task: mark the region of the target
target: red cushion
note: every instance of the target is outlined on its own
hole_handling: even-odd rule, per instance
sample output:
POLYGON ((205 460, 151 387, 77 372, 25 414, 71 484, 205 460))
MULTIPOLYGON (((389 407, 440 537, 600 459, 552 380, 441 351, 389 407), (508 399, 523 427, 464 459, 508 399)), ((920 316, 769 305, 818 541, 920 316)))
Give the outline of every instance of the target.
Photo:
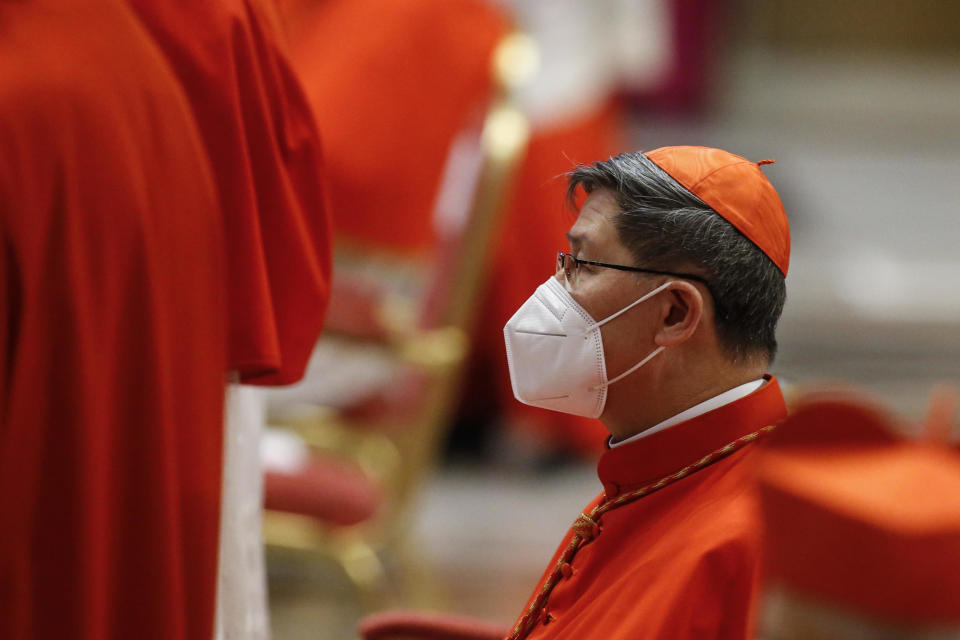
POLYGON ((368 519, 375 513, 383 498, 382 491, 356 467, 344 461, 314 455, 305 468, 295 473, 268 471, 265 475, 265 509, 309 516, 328 524, 341 525, 352 525, 368 519))
POLYGON ((415 639, 432 640, 502 640, 511 630, 507 627, 497 623, 456 615, 406 611, 401 610, 382 612, 368 616, 359 622, 358 631, 363 640, 411 640, 415 639))

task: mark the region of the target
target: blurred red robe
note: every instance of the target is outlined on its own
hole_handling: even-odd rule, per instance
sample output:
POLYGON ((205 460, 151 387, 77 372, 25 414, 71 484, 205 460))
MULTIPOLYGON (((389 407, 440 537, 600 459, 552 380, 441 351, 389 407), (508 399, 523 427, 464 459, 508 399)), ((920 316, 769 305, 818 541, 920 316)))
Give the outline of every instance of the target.
POLYGON ((291 384, 301 378, 322 326, 328 298, 331 263, 331 224, 323 185, 321 148, 313 114, 289 63, 272 0, 221 0, 195 3, 128 0, 167 57, 190 100, 213 169, 223 211, 227 271, 230 368, 239 372, 241 381, 257 384, 291 384))
MULTIPOLYGON (((612 640, 745 640, 754 638, 752 616, 759 587, 761 519, 752 483, 754 444, 749 445, 651 494, 608 511, 600 519, 598 533, 579 548, 540 612, 536 626, 526 638, 560 640, 600 638, 612 640)), ((748 396, 641 439, 605 451, 597 468, 605 491, 583 510, 587 514, 602 501, 616 498, 672 474, 741 437, 786 418, 784 401, 776 380, 772 379, 748 396)), ((574 535, 571 529, 561 543, 527 606, 534 600, 574 535)))
POLYGON ((500 11, 483 0, 284 0, 291 33, 291 56, 325 137, 325 148, 330 159, 329 191, 338 240, 404 256, 430 255, 435 240, 433 211, 452 139, 484 112, 491 90, 490 55, 509 25, 500 11))
POLYGON ((111 1, 40 0, 0 3, 0 281, 0 591, 0 637, 5 640, 129 638, 167 640, 211 638, 216 565, 225 356, 223 283, 219 211, 206 157, 186 99, 155 44, 126 5, 111 1))
MULTIPOLYGON (((167 57, 189 100, 212 166, 222 208, 227 275, 229 343, 229 366, 244 384, 290 384, 300 379, 319 335, 327 305, 331 262, 331 230, 323 183, 320 141, 311 110, 289 63, 272 0, 218 0, 196 3, 128 0, 167 57)), ((258 444, 264 424, 258 393, 233 387, 227 403, 218 593, 218 638, 256 638, 269 636, 261 529, 262 482, 258 444)))

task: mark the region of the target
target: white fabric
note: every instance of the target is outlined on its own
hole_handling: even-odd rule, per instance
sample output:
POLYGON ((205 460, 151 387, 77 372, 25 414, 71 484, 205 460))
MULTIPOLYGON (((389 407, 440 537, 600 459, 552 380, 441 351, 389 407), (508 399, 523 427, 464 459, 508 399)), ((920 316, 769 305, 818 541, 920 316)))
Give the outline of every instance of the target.
POLYGON ((635 371, 664 349, 659 347, 626 371, 608 381, 601 327, 637 305, 660 293, 673 282, 668 282, 644 295, 617 312, 598 322, 578 303, 555 277, 549 277, 505 324, 504 335, 509 371, 514 395, 519 401, 529 405, 595 419, 603 413, 608 385, 635 371))
POLYGON ((614 0, 497 0, 514 14, 521 28, 536 40, 540 62, 538 73, 518 91, 517 102, 536 130, 546 130, 579 120, 604 106, 617 85, 616 41, 611 36, 611 27, 616 21, 614 0))
POLYGON ((634 91, 644 92, 657 89, 663 84, 675 61, 676 49, 674 42, 670 4, 665 0, 614 0, 617 9, 615 21, 609 27, 621 82, 634 91))
POLYGON ((677 414, 672 417, 657 424, 649 429, 618 442, 614 442, 611 436, 609 446, 613 448, 636 441, 663 430, 709 412, 747 396, 757 390, 765 383, 763 378, 745 383, 715 396, 677 414))
POLYGON ((263 391, 257 387, 229 384, 226 392, 223 473, 215 640, 267 640, 270 636, 262 537, 262 496, 263 488, 259 444, 265 421, 265 407, 263 391))
MULTIPOLYGON (((657 89, 675 61, 670 4, 665 0, 494 0, 509 9, 522 29, 534 38, 540 51, 540 71, 519 91, 518 102, 536 132, 566 126, 596 112, 608 103, 611 95, 624 84, 636 92, 657 89)), ((574 158, 585 161, 592 158, 574 158)))

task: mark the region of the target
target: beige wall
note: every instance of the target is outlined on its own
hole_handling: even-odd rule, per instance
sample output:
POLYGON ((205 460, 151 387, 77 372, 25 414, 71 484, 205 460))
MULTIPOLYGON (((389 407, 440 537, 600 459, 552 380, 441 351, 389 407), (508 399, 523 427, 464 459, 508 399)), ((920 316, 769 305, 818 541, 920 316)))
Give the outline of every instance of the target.
POLYGON ((794 49, 840 48, 853 50, 953 54, 960 54, 960 2, 950 0, 735 0, 741 10, 733 14, 744 20, 740 25, 731 25, 750 41, 794 49))

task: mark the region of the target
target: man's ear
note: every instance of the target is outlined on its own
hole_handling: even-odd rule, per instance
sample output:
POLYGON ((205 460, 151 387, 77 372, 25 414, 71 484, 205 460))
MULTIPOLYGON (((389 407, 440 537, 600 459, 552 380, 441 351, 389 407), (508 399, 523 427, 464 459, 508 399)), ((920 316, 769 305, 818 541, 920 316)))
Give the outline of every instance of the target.
POLYGON ((664 291, 659 325, 654 340, 657 345, 667 347, 674 347, 686 341, 693 335, 700 323, 704 309, 704 299, 699 290, 693 285, 686 281, 675 281, 669 288, 664 291))

